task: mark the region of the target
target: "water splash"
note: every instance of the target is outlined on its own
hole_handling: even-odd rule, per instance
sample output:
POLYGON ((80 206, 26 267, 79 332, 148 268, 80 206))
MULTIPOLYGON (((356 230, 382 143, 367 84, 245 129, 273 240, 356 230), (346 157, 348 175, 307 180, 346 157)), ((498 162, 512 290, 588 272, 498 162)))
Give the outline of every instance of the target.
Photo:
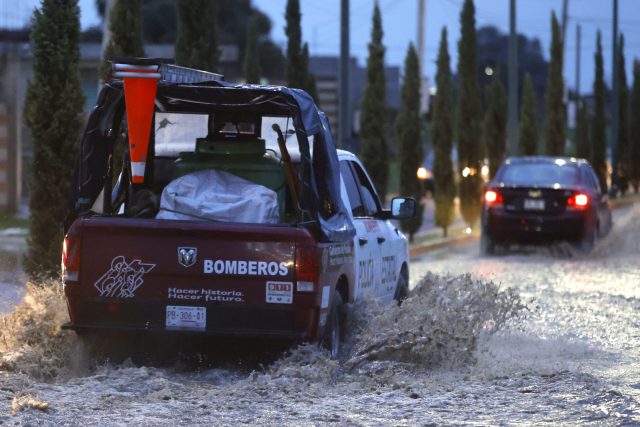
POLYGON ((427 273, 401 306, 381 306, 366 300, 362 307, 356 308, 356 318, 365 319, 356 337, 352 352, 345 365, 351 369, 372 361, 393 361, 427 367, 446 365, 452 368, 472 361, 479 337, 483 334, 495 332, 504 326, 508 320, 522 312, 525 307, 514 289, 501 290, 497 284, 491 281, 474 279, 471 275, 445 276, 427 273))
POLYGON ((61 330, 61 325, 69 320, 61 284, 57 282, 49 282, 38 285, 31 283, 27 283, 26 290, 21 302, 15 306, 15 311, 0 317, 0 369, 25 374, 35 378, 50 379, 57 377, 68 370, 69 362, 73 359, 76 337, 74 333, 61 330))

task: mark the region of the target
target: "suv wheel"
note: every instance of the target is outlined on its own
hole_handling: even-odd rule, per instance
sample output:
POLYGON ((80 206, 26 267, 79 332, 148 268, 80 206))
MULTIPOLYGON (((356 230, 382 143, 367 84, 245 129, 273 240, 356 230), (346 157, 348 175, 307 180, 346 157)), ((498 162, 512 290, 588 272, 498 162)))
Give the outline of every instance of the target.
POLYGON ((482 230, 480 240, 480 251, 482 255, 491 255, 495 253, 496 245, 492 238, 485 232, 487 231, 482 230))
POLYGON ((579 242, 579 249, 584 253, 588 253, 592 250, 595 245, 596 240, 597 232, 596 226, 593 226, 586 229, 582 237, 579 242))

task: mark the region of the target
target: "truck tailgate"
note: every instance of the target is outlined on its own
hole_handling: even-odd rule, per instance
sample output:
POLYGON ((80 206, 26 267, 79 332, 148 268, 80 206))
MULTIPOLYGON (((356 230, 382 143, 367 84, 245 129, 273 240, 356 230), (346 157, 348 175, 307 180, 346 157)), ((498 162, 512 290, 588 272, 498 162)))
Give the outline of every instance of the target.
POLYGON ((170 322, 169 316, 196 316, 205 307, 207 325, 197 324, 194 330, 240 333, 245 330, 264 329, 273 331, 275 335, 292 333, 297 328, 295 324, 301 314, 296 312, 295 283, 295 263, 296 245, 313 239, 307 230, 290 227, 184 221, 123 219, 119 218, 92 218, 81 220, 81 257, 78 283, 68 283, 65 289, 69 301, 73 324, 77 326, 84 324, 129 326, 134 329, 171 329, 172 324, 179 329, 188 328, 188 324, 170 322))

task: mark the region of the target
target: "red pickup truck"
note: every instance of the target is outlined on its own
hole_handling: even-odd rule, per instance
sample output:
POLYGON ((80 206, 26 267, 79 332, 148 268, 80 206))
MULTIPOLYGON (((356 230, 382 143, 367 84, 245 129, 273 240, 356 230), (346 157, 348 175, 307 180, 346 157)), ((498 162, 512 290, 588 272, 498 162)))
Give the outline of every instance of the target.
POLYGON ((264 336, 323 342, 335 358, 339 352, 344 320, 343 306, 368 291, 388 300, 404 298, 408 290, 409 261, 406 239, 390 220, 409 218, 415 214, 415 199, 393 198, 390 210, 384 210, 363 167, 353 154, 335 149, 326 119, 306 93, 297 89, 227 83, 214 74, 173 66, 161 60, 127 58, 113 64, 113 76, 101 92, 84 134, 73 189, 73 214, 68 222, 62 257, 63 282, 71 321, 63 326, 82 334, 113 332, 264 336))

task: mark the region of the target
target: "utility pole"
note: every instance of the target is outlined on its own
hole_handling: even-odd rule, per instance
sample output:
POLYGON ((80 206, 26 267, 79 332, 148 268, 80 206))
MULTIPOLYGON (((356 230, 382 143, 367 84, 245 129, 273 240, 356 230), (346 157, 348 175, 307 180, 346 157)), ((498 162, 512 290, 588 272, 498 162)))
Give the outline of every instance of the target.
POLYGON ((338 144, 340 148, 347 149, 351 148, 348 145, 350 139, 351 131, 350 117, 351 111, 349 92, 349 59, 350 55, 349 50, 349 15, 350 11, 349 4, 349 0, 341 0, 341 26, 340 37, 341 41, 340 56, 340 65, 339 69, 340 75, 339 88, 340 92, 339 97, 339 133, 338 144))
POLYGON ((428 104, 429 90, 424 70, 425 44, 425 24, 426 4, 426 0, 418 0, 418 11, 417 34, 417 51, 419 64, 421 89, 420 109, 420 113, 425 113, 428 109, 428 104))
POLYGON ((510 0, 510 30, 508 48, 508 129, 508 153, 514 156, 517 152, 518 138, 518 69, 517 49, 516 16, 516 4, 515 0, 510 0))
POLYGON ((566 32, 568 16, 568 0, 563 0, 562 21, 562 36, 563 52, 566 45, 566 32))
POLYGON ((422 74, 423 72, 425 43, 424 42, 424 37, 425 33, 424 31, 425 11, 426 7, 425 2, 427 0, 418 0, 417 33, 417 50, 420 70, 422 74))
POLYGON ((618 0, 613 0, 613 44, 612 89, 613 93, 612 100, 612 114, 611 137, 612 157, 611 155, 612 169, 612 177, 611 175, 612 185, 618 186, 618 153, 619 143, 618 139, 619 125, 619 103, 618 60, 618 0))
POLYGON ((580 78, 581 56, 581 26, 578 24, 576 27, 576 65, 575 88, 575 109, 577 114, 578 110, 580 106, 580 78))

